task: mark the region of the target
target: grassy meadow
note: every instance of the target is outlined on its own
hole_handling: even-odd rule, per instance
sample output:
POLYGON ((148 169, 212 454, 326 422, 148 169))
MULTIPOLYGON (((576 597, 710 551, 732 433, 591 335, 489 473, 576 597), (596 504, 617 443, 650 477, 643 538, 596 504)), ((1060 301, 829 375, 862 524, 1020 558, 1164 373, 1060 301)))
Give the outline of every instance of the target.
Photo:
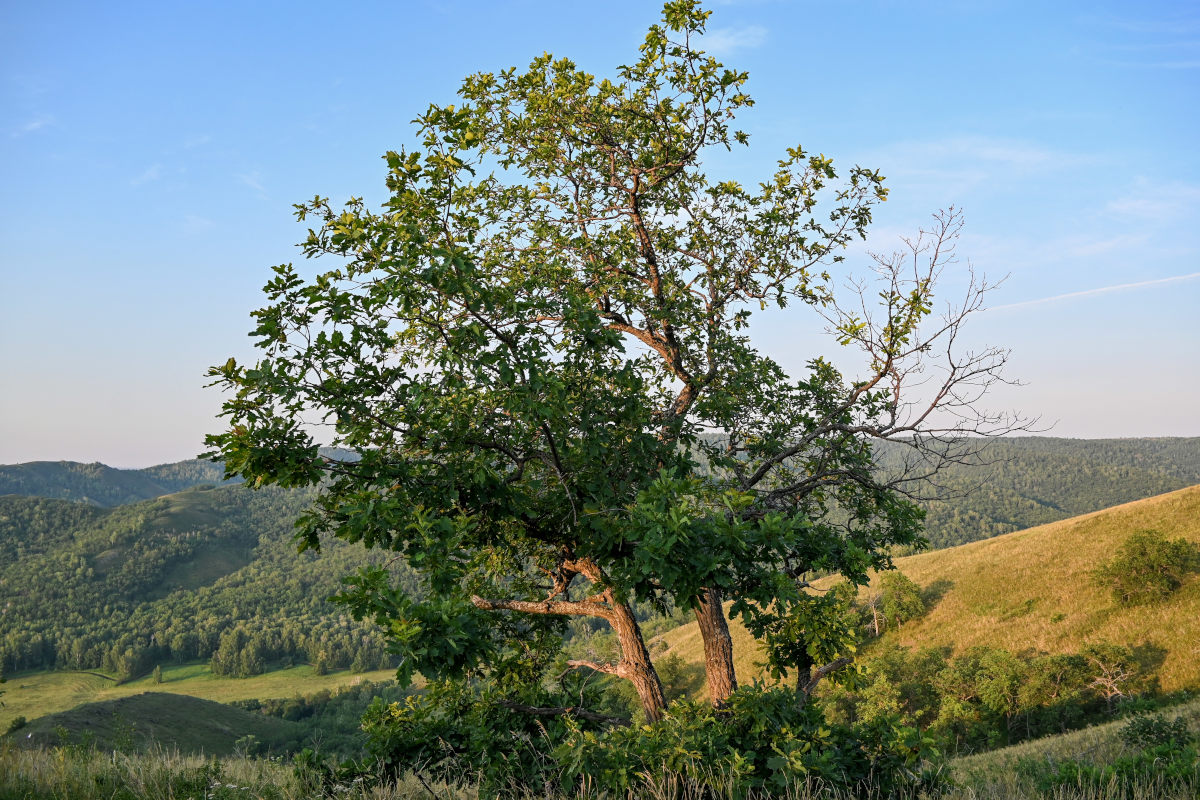
POLYGON ((206 664, 186 664, 162 667, 163 682, 157 685, 150 676, 120 684, 94 673, 63 671, 38 672, 12 675, 4 686, 5 693, 0 711, 0 732, 6 730, 13 719, 22 716, 31 721, 42 716, 68 710, 87 703, 115 700, 149 692, 183 695, 223 703, 249 699, 286 698, 298 695, 310 695, 325 689, 333 689, 366 681, 378 682, 394 679, 394 670, 383 670, 356 674, 346 670, 318 676, 312 666, 301 665, 244 678, 214 676, 206 664))

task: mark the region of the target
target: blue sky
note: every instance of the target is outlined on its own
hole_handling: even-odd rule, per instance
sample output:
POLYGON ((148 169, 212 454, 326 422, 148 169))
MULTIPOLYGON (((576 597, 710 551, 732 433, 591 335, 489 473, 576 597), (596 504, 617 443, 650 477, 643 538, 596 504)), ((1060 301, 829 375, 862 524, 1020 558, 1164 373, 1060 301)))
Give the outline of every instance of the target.
MULTIPOLYGON (((629 60, 662 6, 654 2, 497 2, 324 3, 6 3, 0 19, 0 463, 68 459, 139 467, 199 453, 221 398, 203 387, 207 365, 253 355, 245 334, 271 265, 295 259, 303 230, 291 218, 291 204, 314 196, 382 198, 383 152, 412 143, 410 120, 431 102, 450 103, 463 75, 526 64, 543 50, 567 56, 600 75, 629 60)), ((870 247, 885 251, 941 207, 961 206, 968 221, 960 252, 979 271, 1008 280, 971 327, 971 341, 1011 347, 1010 373, 1027 385, 995 393, 990 404, 1044 417, 1053 436, 1200 436, 1200 10, 1194 3, 774 2, 716 2, 706 46, 727 64, 749 71, 756 105, 738 120, 753 145, 711 162, 711 173, 749 183, 766 176, 785 147, 794 145, 881 170, 892 195, 878 214, 870 247)), ((811 336, 812 319, 801 313, 770 316, 757 331, 765 348, 796 369, 822 344, 811 336)))

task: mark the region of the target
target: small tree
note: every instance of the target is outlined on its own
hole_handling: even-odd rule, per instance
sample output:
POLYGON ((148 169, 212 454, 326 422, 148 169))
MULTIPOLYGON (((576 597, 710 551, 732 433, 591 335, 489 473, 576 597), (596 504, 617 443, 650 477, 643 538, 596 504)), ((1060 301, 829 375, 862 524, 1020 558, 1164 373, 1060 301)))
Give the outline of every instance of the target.
MULTIPOLYGON (((567 617, 592 617, 613 630, 620 649, 615 661, 569 660, 576 674, 606 673, 631 683, 649 722, 666 716, 665 694, 632 607, 635 601, 690 610, 699 622, 710 702, 724 707, 738 687, 724 602, 764 641, 772 670, 796 674, 802 696, 847 658, 854 639, 835 602, 810 591, 804 575, 819 569, 864 584, 868 570, 889 567, 891 546, 920 544, 920 512, 905 491, 912 481, 974 447, 967 434, 1004 433, 1019 422, 979 411, 975 401, 998 378, 1006 354, 993 348, 961 356, 952 347, 965 317, 979 308, 988 284, 971 280, 965 302, 934 315, 933 283, 953 258, 962 217, 945 212, 896 254, 877 257, 875 281, 860 283, 844 306, 833 274, 887 193, 878 172, 855 166, 840 184, 831 159, 790 148, 766 181, 753 189, 702 172, 704 152, 748 143, 731 119, 750 103, 744 73, 725 68, 698 48, 708 15, 691 0, 671 0, 633 63, 600 80, 566 59, 538 56, 527 70, 473 75, 461 85, 462 105, 433 106, 418 119, 423 148, 387 154, 389 198, 379 212, 355 198, 338 210, 322 197, 296 207, 300 220, 314 219, 303 253, 336 258, 335 267, 307 280, 292 264, 277 267, 253 333, 264 355, 253 367, 230 361, 210 372, 232 394, 223 406, 229 428, 207 440, 230 474, 261 485, 319 486, 315 507, 298 524, 303 546, 318 547, 323 533, 392 551, 424 575, 426 594, 405 594, 382 566, 350 578, 340 598, 355 615, 375 618, 387 631, 405 682, 417 671, 445 685, 387 724, 428 732, 412 720, 485 719, 498 730, 546 732, 545 718, 566 717, 583 728, 620 724, 582 708, 575 676, 547 683, 567 617), (836 341, 861 353, 865 371, 852 379, 815 354, 798 379, 752 346, 748 326, 755 310, 799 304, 823 317, 836 341), (883 478, 874 468, 873 441, 896 440, 912 450, 904 468, 883 478), (355 455, 346 459, 322 455, 313 429, 355 455), (420 710, 435 700, 458 712, 420 710)), ((419 755, 459 776, 454 750, 419 755)), ((480 723, 454 736, 476 742, 480 723)), ((393 751, 433 741, 425 733, 393 751)))
POLYGON ((904 622, 924 616, 926 609, 920 586, 899 571, 892 571, 881 575, 880 586, 882 597, 882 607, 885 617, 899 628, 904 622))
POLYGON ((1116 702, 1148 690, 1153 682, 1153 677, 1131 647, 1109 643, 1098 643, 1087 646, 1082 654, 1088 665, 1090 680, 1089 686, 1104 700, 1107 710, 1111 712, 1116 702))
POLYGON ((1179 588, 1190 574, 1200 571, 1200 547, 1182 538, 1168 541, 1162 533, 1152 530, 1142 530, 1134 533, 1122 544, 1115 558, 1096 569, 1093 575, 1099 585, 1109 587, 1120 605, 1135 605, 1161 601, 1179 588))

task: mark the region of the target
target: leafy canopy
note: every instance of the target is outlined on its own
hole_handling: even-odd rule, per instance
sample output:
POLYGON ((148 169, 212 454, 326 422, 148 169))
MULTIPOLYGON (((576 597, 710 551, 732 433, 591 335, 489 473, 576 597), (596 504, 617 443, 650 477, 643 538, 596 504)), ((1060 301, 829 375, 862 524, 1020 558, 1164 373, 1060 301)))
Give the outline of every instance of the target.
MULTIPOLYGON (((276 267, 252 334, 263 354, 253 367, 230 360, 210 373, 226 390, 227 431, 208 437, 213 456, 254 485, 318 486, 318 500, 298 526, 302 543, 317 547, 322 532, 393 552, 423 575, 423 592, 405 592, 383 567, 351 577, 339 600, 385 627, 407 678, 416 671, 447 682, 442 695, 578 715, 563 682, 546 681, 566 616, 597 617, 619 634, 622 657, 615 663, 571 662, 570 666, 634 681, 648 720, 662 717, 663 693, 632 611, 633 602, 711 611, 705 644, 728 642, 721 599, 764 640, 773 671, 800 676, 852 648, 853 634, 839 620, 840 601, 810 592, 803 576, 818 569, 864 583, 868 569, 890 566, 889 547, 919 544, 920 513, 899 487, 935 455, 946 456, 964 432, 991 433, 1005 418, 974 414, 973 399, 995 379, 1004 355, 992 349, 949 360, 941 389, 922 407, 907 398, 939 339, 950 342, 986 287, 973 284, 967 301, 924 334, 935 278, 952 259, 961 217, 950 211, 909 243, 911 253, 879 258, 871 304, 839 305, 831 272, 887 193, 878 172, 854 166, 840 179, 831 159, 791 147, 768 178, 755 187, 709 178, 700 166, 706 151, 748 144, 733 116, 750 105, 746 73, 726 68, 699 49, 708 15, 691 0, 671 0, 632 63, 600 79, 565 58, 538 56, 526 69, 472 75, 461 84, 461 104, 431 107, 416 120, 421 146, 386 154, 388 200, 376 211, 356 197, 336 209, 325 197, 297 206, 297 217, 314 223, 301 247, 306 257, 332 259, 334 267, 307 277, 291 263, 276 267), (849 381, 830 362, 815 357, 798 379, 752 345, 749 326, 754 313, 797 303, 824 317, 836 341, 863 354, 867 374, 849 381), (873 471, 873 439, 900 439, 919 456, 886 482, 873 471), (316 432, 328 443, 354 452, 355 458, 323 457, 316 432)), ((733 666, 710 658, 709 673, 733 666)))

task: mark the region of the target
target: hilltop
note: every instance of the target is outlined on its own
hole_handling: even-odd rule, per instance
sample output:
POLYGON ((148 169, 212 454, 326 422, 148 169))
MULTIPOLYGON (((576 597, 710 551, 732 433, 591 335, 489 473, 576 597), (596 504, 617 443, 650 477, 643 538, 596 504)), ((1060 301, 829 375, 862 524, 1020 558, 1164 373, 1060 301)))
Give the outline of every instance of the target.
MULTIPOLYGON (((1164 658, 1157 671, 1164 691, 1200 687, 1200 579, 1194 578, 1162 604, 1124 608, 1117 606, 1108 592, 1092 583, 1089 572, 1102 562, 1136 529, 1155 529, 1172 538, 1182 537, 1200 544, 1200 485, 970 544, 897 559, 897 568, 923 588, 931 606, 929 612, 868 645, 865 656, 877 645, 892 641, 906 647, 946 647, 957 653, 979 643, 1001 647, 1017 654, 1029 650, 1057 653, 1075 652, 1087 644, 1102 642, 1162 649, 1164 658)), ((690 622, 659 637, 663 655, 677 654, 689 663, 702 664, 702 652, 696 623, 690 622)), ((739 678, 746 682, 758 673, 753 664, 759 659, 753 640, 736 621, 732 625, 739 678)))
POLYGON ((194 459, 133 470, 116 469, 100 463, 56 462, 42 461, 11 465, 0 465, 0 495, 25 495, 75 501, 103 507, 111 507, 151 499, 200 485, 225 483, 222 465, 207 461, 194 459))
POLYGON ((935 597, 929 612, 886 636, 907 647, 946 646, 959 650, 982 643, 1020 652, 1029 649, 1054 653, 1070 652, 1090 643, 1105 642, 1132 646, 1147 645, 1167 651, 1158 672, 1164 691, 1200 687, 1200 579, 1193 578, 1162 604, 1119 607, 1108 591, 1092 582, 1090 571, 1108 559, 1132 531, 1149 529, 1200 544, 1200 485, 976 543, 899 559, 897 568, 935 597))

